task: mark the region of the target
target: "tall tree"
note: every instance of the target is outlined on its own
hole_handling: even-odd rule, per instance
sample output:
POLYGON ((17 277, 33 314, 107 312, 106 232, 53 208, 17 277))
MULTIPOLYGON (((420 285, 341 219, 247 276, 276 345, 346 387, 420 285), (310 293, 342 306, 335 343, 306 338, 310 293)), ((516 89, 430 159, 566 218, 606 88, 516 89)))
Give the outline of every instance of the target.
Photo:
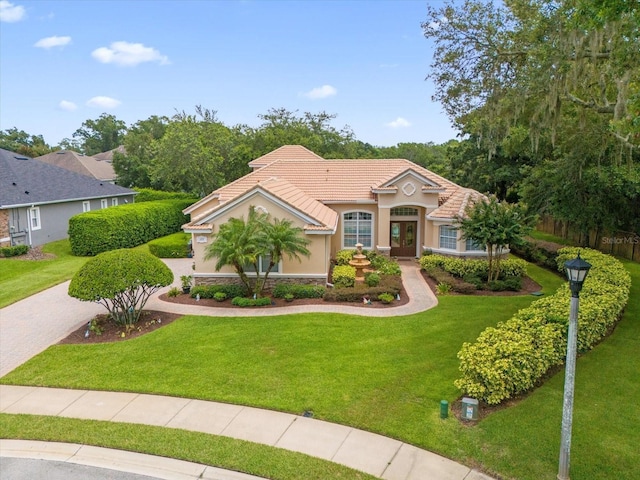
POLYGON ((32 158, 44 155, 55 150, 46 144, 42 135, 31 135, 24 131, 14 127, 0 132, 0 148, 21 154, 32 158))
MULTIPOLYGON (((586 234, 596 219, 612 217, 608 224, 631 226, 625 211, 631 210, 638 197, 633 186, 640 154, 640 76, 640 10, 636 1, 596 2, 589 0, 508 0, 497 6, 492 2, 468 0, 461 4, 448 3, 442 8, 429 8, 428 20, 423 24, 425 35, 436 42, 430 77, 436 84, 435 100, 441 101, 447 112, 489 158, 503 156, 509 167, 495 170, 497 177, 506 172, 510 178, 524 159, 523 181, 515 183, 527 202, 560 220, 571 221, 586 234), (609 210, 595 216, 586 208, 566 208, 567 195, 562 192, 575 192, 574 198, 609 210), (529 146, 520 141, 520 146, 510 141, 518 131, 527 133, 529 146), (613 210, 608 193, 617 190, 618 205, 622 202, 626 208, 613 210), (585 178, 598 178, 602 189, 594 190, 585 183, 585 178), (620 181, 626 184, 626 188, 615 188, 620 181)), ((473 165, 469 169, 471 174, 482 166, 473 165)))
POLYGON ((150 171, 158 146, 158 140, 162 138, 166 130, 169 121, 168 117, 159 117, 154 115, 131 126, 124 138, 123 142, 125 153, 115 152, 113 159, 113 167, 118 177, 118 184, 127 187, 152 188, 158 188, 159 184, 152 184, 150 171))
POLYGON ((116 148, 122 144, 127 128, 125 123, 114 116, 109 114, 103 113, 98 119, 94 120, 89 119, 82 123, 82 127, 76 130, 73 134, 73 138, 78 141, 82 153, 89 155, 94 155, 98 153, 106 152, 116 148))

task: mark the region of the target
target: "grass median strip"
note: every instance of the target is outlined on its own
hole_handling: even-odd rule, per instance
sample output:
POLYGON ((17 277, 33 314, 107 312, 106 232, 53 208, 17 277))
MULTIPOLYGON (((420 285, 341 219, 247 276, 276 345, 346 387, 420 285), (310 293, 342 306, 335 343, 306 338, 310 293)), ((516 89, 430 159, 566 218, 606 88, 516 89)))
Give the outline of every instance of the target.
POLYGON ((181 430, 150 426, 41 416, 0 414, 0 429, 3 438, 39 440, 83 444, 169 457, 246 473, 275 480, 339 479, 344 480, 372 480, 376 477, 330 462, 298 453, 229 438, 181 430))

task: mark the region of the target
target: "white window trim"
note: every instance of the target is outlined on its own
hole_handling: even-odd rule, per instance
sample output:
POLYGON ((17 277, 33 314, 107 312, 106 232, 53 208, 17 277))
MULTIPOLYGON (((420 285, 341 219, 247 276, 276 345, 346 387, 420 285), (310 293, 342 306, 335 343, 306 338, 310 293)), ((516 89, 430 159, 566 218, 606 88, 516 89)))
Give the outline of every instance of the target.
POLYGON ((38 206, 34 206, 29 209, 29 221, 30 229, 31 231, 40 230, 41 228, 41 223, 40 210, 38 206), (36 225, 34 225, 34 220, 36 220, 36 225))
MULTIPOLYGON (((355 213, 365 213, 371 215, 371 245, 364 245, 362 249, 373 249, 375 244, 375 233, 376 229, 375 218, 375 213, 370 211, 364 210, 351 210, 342 212, 341 217, 342 224, 341 227, 341 237, 342 249, 355 249, 355 246, 345 246, 345 215, 355 213)), ((360 238, 359 232, 356 233, 358 237, 356 243, 361 243, 360 238)))
POLYGON ((82 204, 83 209, 83 213, 91 211, 91 205, 90 201, 83 201, 82 204))
MULTIPOLYGON (((442 250, 453 251, 457 251, 458 249, 458 236, 457 229, 455 226, 451 225, 440 225, 438 228, 438 249, 442 250), (442 229, 444 228, 448 228, 456 232, 455 243, 455 248, 443 247, 442 244, 442 229)), ((451 239, 451 237, 447 238, 451 239)))
POLYGON ((101 204, 101 209, 108 208, 108 203, 107 199, 102 199, 100 200, 101 204))
MULTIPOLYGON (((282 272, 282 267, 283 263, 282 259, 281 259, 274 268, 277 268, 277 270, 272 270, 269 275, 276 274, 281 274, 282 272)), ((258 265, 260 270, 257 274, 263 275, 267 272, 263 270, 262 269, 262 260, 263 258, 261 254, 258 259, 258 265)), ((251 271, 245 271, 245 273, 249 276, 255 276, 257 272, 251 271)), ((253 264, 248 266, 253 267, 253 264)))
POLYGON ((112 197, 111 204, 111 206, 118 206, 118 198, 116 197, 112 197))

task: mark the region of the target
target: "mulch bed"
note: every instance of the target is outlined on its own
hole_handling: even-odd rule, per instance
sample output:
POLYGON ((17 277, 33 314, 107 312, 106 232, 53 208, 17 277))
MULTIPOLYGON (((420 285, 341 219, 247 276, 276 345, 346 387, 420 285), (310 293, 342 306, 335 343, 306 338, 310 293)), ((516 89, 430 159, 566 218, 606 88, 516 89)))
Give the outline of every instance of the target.
MULTIPOLYGON (((84 344, 118 342, 136 338, 169 324, 184 315, 159 311, 143 310, 139 322, 132 328, 127 330, 111 321, 106 313, 98 315, 94 318, 102 331, 99 336, 92 330, 86 338, 87 325, 82 326, 59 342, 59 344, 84 344)), ((162 301, 171 303, 209 307, 213 310, 217 308, 234 308, 250 317, 253 309, 267 309, 277 307, 285 308, 298 305, 339 305, 362 308, 363 312, 367 309, 383 309, 405 305, 409 300, 407 294, 401 293, 401 299, 387 305, 380 302, 372 302, 369 306, 362 303, 328 302, 321 299, 295 299, 291 303, 279 298, 272 298, 272 306, 254 307, 234 307, 229 299, 219 302, 213 299, 203 299, 197 300, 188 294, 180 294, 174 297, 168 297, 166 293, 159 296, 162 301)), ((481 290, 474 295, 497 296, 508 296, 530 294, 541 290, 541 286, 526 276, 523 280, 523 289, 518 292, 496 292, 481 290)), ((437 285, 435 281, 423 273, 423 277, 431 289, 435 294, 437 285)), ((449 295, 460 295, 452 291, 449 295)))
MULTIPOLYGON (((522 289, 516 292, 514 291, 502 291, 480 290, 475 291, 472 295, 475 296, 518 296, 536 293, 540 291, 542 287, 529 277, 526 276, 522 278, 522 289)), ((426 274, 423 270, 420 272, 434 294, 437 294, 437 282, 426 274)), ((468 296, 467 294, 463 294, 452 291, 446 295, 453 296, 463 295, 468 296)))

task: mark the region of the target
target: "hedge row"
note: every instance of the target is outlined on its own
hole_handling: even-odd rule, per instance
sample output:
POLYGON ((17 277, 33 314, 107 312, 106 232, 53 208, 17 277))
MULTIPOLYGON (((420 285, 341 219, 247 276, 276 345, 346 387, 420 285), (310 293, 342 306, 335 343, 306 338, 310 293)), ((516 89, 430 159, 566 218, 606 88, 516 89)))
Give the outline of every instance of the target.
POLYGON ((18 256, 26 254, 29 250, 29 245, 15 245, 17 246, 4 247, 0 247, 0 257, 9 257, 18 256))
POLYGON ((190 252, 189 238, 191 238, 190 234, 182 233, 176 233, 171 235, 170 235, 153 240, 148 243, 150 253, 159 258, 186 258, 190 252))
POLYGON ((247 295, 247 290, 243 285, 237 284, 222 284, 218 285, 200 285, 191 287, 190 294, 191 297, 196 298, 199 294, 202 299, 211 299, 215 297, 215 294, 220 292, 225 294, 226 298, 243 297, 247 295))
POLYGON ((189 220, 181 211, 191 204, 192 200, 166 200, 162 201, 128 204, 110 208, 82 213, 71 217, 69 221, 69 236, 72 252, 75 256, 92 256, 107 251, 122 248, 131 248, 145 243, 151 240, 180 231, 181 226, 189 220))
MULTIPOLYGON (((448 272, 457 277, 479 277, 485 280, 488 278, 488 261, 485 259, 463 259, 455 257, 449 257, 436 254, 422 256, 419 261, 422 269, 427 270, 431 267, 436 267, 448 272)), ((509 277, 521 277, 526 275, 527 271, 527 262, 521 259, 511 258, 500 260, 500 280, 509 277)))
POLYGON ((528 261, 550 269, 555 269, 558 252, 563 246, 555 243, 534 239, 528 236, 521 245, 516 245, 510 246, 511 252, 528 261))
POLYGON ((190 194, 179 192, 171 192, 156 190, 148 188, 137 188, 135 189, 138 193, 135 197, 135 202, 138 203, 165 200, 188 200, 192 203, 194 203, 199 199, 190 194))
MULTIPOLYGON (((462 375, 454 384, 467 395, 480 399, 489 404, 498 404, 504 400, 534 388, 551 368, 562 363, 566 355, 567 334, 571 292, 565 282, 554 295, 535 301, 527 308, 521 310, 508 320, 482 332, 475 343, 464 343, 458 355, 462 375)), ((558 253, 557 262, 558 271, 564 272, 564 262, 575 258, 579 250, 582 257, 592 265, 580 295, 580 304, 578 324, 578 352, 587 352, 611 330, 619 319, 627 302, 631 283, 630 276, 619 261, 612 257, 590 249, 562 248, 558 253)))
POLYGON ((400 277, 393 275, 380 275, 380 282, 378 286, 374 287, 369 287, 365 284, 359 284, 354 287, 344 288, 333 288, 327 289, 323 297, 327 301, 359 302, 363 297, 367 297, 374 301, 379 300, 379 296, 386 293, 390 294, 394 297, 400 293, 402 289, 402 282, 400 277))
POLYGON ((283 298, 288 294, 292 294, 294 299, 313 298, 322 298, 326 290, 325 286, 303 285, 304 284, 286 283, 282 282, 276 284, 272 293, 275 298, 283 298))

